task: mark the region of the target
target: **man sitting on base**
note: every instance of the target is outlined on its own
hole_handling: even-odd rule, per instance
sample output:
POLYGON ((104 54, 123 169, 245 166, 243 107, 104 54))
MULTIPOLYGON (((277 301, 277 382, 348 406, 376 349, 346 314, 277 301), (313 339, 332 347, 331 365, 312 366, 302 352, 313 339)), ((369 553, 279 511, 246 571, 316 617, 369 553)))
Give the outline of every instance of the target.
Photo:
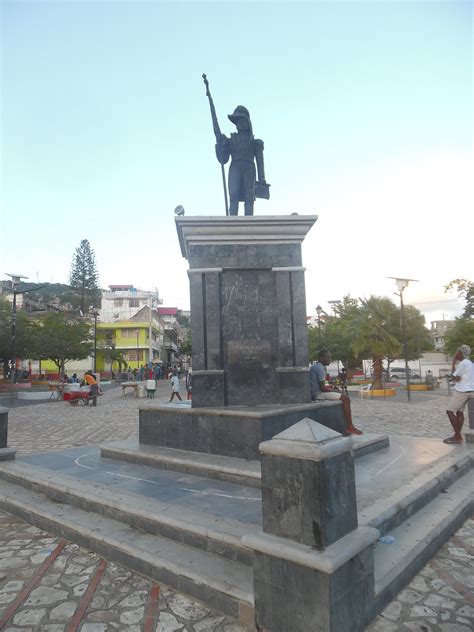
POLYGON ((318 361, 313 364, 310 369, 310 375, 311 397, 313 401, 320 400, 338 400, 342 401, 344 415, 346 423, 346 430, 347 434, 352 434, 359 435, 363 433, 354 426, 352 421, 351 406, 349 397, 340 393, 335 387, 329 387, 325 385, 326 368, 331 362, 331 354, 326 350, 321 350, 318 355, 318 361))
POLYGON ((444 443, 453 444, 462 444, 463 442, 461 431, 464 421, 464 409, 469 399, 474 397, 474 366, 470 359, 471 349, 468 345, 462 345, 457 351, 453 358, 452 369, 452 378, 455 382, 455 390, 448 403, 447 414, 454 430, 454 435, 448 438, 444 439, 444 443))

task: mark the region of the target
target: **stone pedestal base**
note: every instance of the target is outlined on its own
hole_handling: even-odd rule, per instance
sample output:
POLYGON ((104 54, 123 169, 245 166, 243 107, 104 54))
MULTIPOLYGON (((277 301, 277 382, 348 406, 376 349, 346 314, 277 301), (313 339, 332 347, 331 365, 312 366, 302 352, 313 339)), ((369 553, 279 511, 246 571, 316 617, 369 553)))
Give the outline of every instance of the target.
POLYGON ((267 440, 306 417, 314 420, 342 434, 346 432, 341 402, 328 401, 290 406, 274 406, 223 408, 181 408, 170 406, 145 407, 139 410, 139 442, 143 444, 237 457, 252 460, 260 458, 258 447, 260 443, 267 440))
POLYGON ((379 531, 365 527, 355 530, 322 552, 318 552, 310 547, 262 533, 243 537, 243 543, 255 551, 254 569, 255 608, 257 624, 262 632, 306 632, 310 631, 333 632, 358 632, 365 629, 374 600, 374 574, 372 545, 379 538, 379 531))

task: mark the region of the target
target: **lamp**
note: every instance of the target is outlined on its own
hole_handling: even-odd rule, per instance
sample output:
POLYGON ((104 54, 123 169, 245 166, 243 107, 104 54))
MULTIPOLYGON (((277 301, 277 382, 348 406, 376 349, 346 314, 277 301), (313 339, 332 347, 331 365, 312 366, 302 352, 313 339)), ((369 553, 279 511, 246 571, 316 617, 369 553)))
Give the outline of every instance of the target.
POLYGON ((410 380, 408 362, 408 349, 406 331, 405 317, 403 297, 403 291, 408 285, 410 281, 417 282, 417 280, 404 278, 391 277, 387 277, 395 280, 398 291, 399 289, 399 294, 397 294, 400 298, 401 320, 402 329, 403 345, 405 364, 405 371, 407 383, 407 397, 408 401, 411 401, 410 384, 410 380))

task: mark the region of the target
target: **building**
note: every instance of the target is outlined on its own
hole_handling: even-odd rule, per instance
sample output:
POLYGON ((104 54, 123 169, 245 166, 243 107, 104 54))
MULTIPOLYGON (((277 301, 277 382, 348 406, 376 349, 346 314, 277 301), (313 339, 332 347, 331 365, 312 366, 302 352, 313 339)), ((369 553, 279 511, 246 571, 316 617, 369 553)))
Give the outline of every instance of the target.
POLYGON ((153 310, 162 303, 157 288, 153 291, 146 291, 135 288, 133 285, 110 285, 109 290, 102 293, 102 298, 100 314, 100 318, 101 322, 115 322, 124 320, 128 320, 136 315, 144 306, 151 306, 153 310))
POLYGON ((436 321, 431 321, 431 329, 429 335, 430 340, 433 345, 435 351, 444 351, 445 342, 445 338, 449 330, 454 326, 455 322, 454 320, 440 320, 436 321))
POLYGON ((179 310, 175 307, 158 307, 157 310, 158 315, 162 320, 164 324, 164 333, 163 344, 164 348, 165 362, 172 365, 177 359, 183 334, 182 329, 178 322, 179 310))
POLYGON ((163 348, 164 325, 158 318, 155 312, 150 313, 150 309, 147 305, 131 318, 127 320, 112 322, 97 322, 97 370, 102 372, 119 369, 117 358, 123 359, 128 367, 132 369, 163 361, 163 348))
POLYGON ((156 310, 162 302, 157 289, 153 291, 146 291, 138 289, 131 285, 109 285, 109 290, 102 293, 102 302, 97 324, 97 371, 107 371, 117 367, 118 359, 123 359, 129 368, 136 368, 164 360, 163 343, 165 327, 156 310))

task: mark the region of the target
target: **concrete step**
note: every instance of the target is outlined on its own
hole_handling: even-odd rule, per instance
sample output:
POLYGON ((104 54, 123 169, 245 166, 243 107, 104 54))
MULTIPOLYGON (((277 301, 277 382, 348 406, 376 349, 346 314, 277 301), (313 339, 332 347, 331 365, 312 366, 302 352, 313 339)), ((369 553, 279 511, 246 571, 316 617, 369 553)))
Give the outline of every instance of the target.
POLYGON ((376 613, 380 612, 434 555, 439 549, 474 511, 474 472, 470 471, 454 482, 445 492, 441 493, 420 509, 407 520, 387 533, 396 539, 392 544, 376 543, 374 553, 375 585, 376 598, 375 605, 376 613))
POLYGON ((242 538, 249 532, 249 525, 233 520, 224 518, 208 513, 200 513, 138 494, 128 492, 95 482, 91 482, 51 470, 19 461, 12 461, 7 464, 0 464, 0 479, 34 492, 43 494, 52 501, 70 505, 85 511, 93 512, 151 534, 165 537, 210 553, 251 567, 254 553, 242 544, 242 538))
POLYGON ((250 461, 240 458, 210 454, 142 444, 137 441, 130 440, 128 441, 119 441, 100 446, 101 456, 105 458, 112 458, 141 465, 145 465, 228 482, 253 487, 260 487, 261 478, 260 461, 250 461))
MULTIPOLYGON (((261 477, 260 462, 231 457, 150 445, 141 444, 137 441, 129 440, 101 445, 101 456, 159 468, 166 469, 252 487, 261 487, 261 477)), ((354 437, 354 457, 358 458, 374 451, 389 447, 389 440, 387 435, 366 434, 354 437)))
POLYGON ((43 494, 3 481, 0 488, 0 508, 11 513, 42 529, 54 533, 96 552, 104 557, 200 600, 214 608, 250 624, 254 621, 253 586, 253 576, 252 569, 242 564, 226 560, 206 552, 161 536, 148 534, 112 519, 53 500, 43 494))
POLYGON ((359 525, 364 526, 370 526, 379 529, 383 535, 402 524, 414 514, 421 510, 440 494, 444 493, 457 481, 471 471, 474 465, 474 454, 471 450, 460 454, 455 450, 449 457, 444 457, 430 464, 411 480, 395 490, 369 507, 359 512, 359 525))

